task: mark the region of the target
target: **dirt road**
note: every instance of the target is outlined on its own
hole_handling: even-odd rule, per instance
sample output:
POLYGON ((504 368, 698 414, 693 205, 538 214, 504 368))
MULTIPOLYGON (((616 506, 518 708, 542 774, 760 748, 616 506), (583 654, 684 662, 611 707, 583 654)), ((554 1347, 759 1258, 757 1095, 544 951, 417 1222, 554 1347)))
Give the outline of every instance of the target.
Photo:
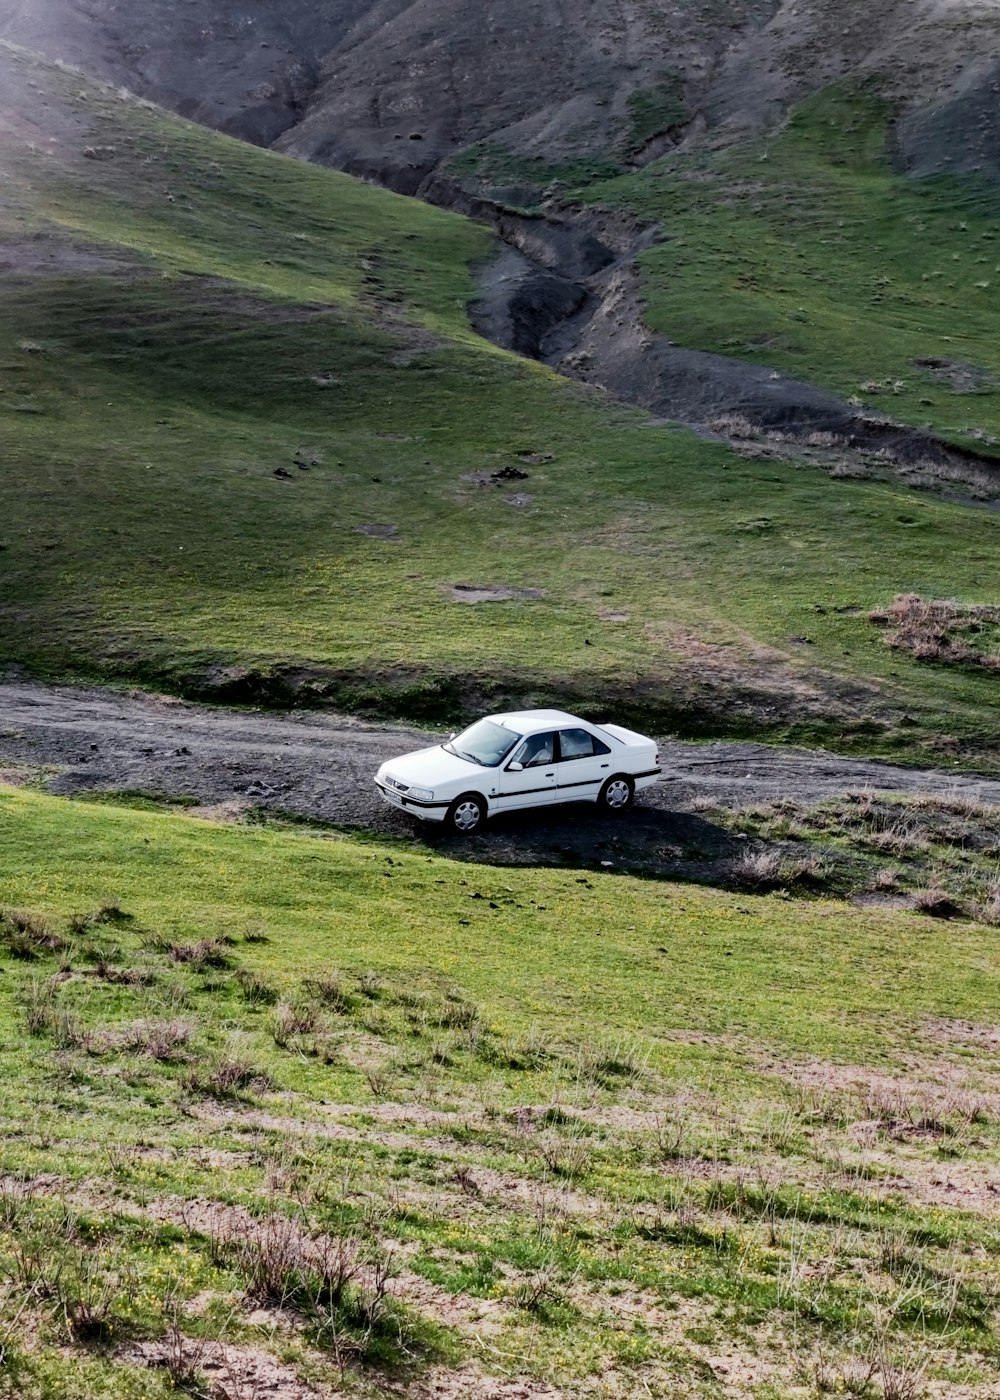
MULTIPOLYGON (((266 713, 200 707, 168 698, 95 689, 45 686, 15 678, 0 681, 0 781, 18 781, 44 770, 49 791, 64 794, 106 790, 130 790, 194 799, 205 814, 234 818, 248 808, 287 812, 311 819, 398 836, 414 833, 410 820, 380 802, 371 775, 383 759, 436 740, 440 735, 316 712, 266 713)), ((813 751, 751 744, 663 742, 661 749, 665 780, 623 818, 606 818, 583 806, 499 818, 479 836, 458 841, 433 828, 421 828, 420 836, 460 858, 500 864, 599 864, 651 873, 691 873, 693 863, 707 879, 736 853, 738 838, 694 810, 697 799, 709 798, 718 806, 738 806, 784 795, 806 804, 859 788, 942 795, 960 792, 1000 805, 1000 781, 940 770, 905 769, 813 751)))

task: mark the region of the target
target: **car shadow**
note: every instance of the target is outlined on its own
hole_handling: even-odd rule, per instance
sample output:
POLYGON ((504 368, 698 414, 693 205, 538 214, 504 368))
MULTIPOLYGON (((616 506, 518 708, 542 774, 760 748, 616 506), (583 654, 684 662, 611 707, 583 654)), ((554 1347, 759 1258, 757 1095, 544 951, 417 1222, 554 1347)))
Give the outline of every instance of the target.
POLYGON ((418 834, 421 842, 440 855, 457 861, 506 867, 542 866, 601 870, 714 885, 727 884, 733 865, 747 849, 746 839, 694 813, 668 810, 639 803, 622 813, 609 814, 598 811, 592 804, 576 804, 495 816, 479 834, 462 837, 421 823, 418 834))

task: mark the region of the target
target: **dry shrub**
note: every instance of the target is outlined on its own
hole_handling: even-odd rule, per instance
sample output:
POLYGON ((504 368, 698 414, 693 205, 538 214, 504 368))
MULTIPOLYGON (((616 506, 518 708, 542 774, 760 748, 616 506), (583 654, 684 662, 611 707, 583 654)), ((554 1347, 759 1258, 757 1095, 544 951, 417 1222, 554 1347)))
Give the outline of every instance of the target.
POLYGON ((306 996, 316 1001, 325 1008, 343 1015, 349 1014, 357 1004, 357 999, 347 988, 339 975, 332 974, 325 977, 307 980, 303 985, 303 991, 306 996))
POLYGON ((480 1015, 478 1007, 471 1003, 460 998, 448 998, 432 1017, 433 1024, 443 1028, 469 1030, 477 1024, 480 1015))
POLYGON ((952 600, 924 600, 917 594, 898 595, 888 608, 869 613, 869 621, 885 630, 885 641, 888 646, 905 652, 917 659, 959 666, 970 666, 992 670, 1000 670, 1000 653, 972 646, 967 638, 981 635, 1000 626, 1000 608, 987 605, 965 605, 952 600))
POLYGON ((488 1033, 483 1033, 476 1037, 474 1045, 470 1045, 477 1058, 491 1067, 518 1070, 531 1070, 540 1068, 556 1056, 555 1044, 549 1034, 533 1026, 522 1036, 498 1036, 488 1033))
POLYGON ((58 1005, 59 977, 45 979, 33 977, 21 994, 21 1004, 28 1034, 32 1036, 51 1036, 58 1049, 92 1048, 92 1037, 89 1032, 81 1028, 75 1016, 70 1011, 58 1005))
POLYGON ((244 999, 251 1007, 272 1006, 277 1002, 278 996, 277 990, 268 982, 249 969, 241 968, 235 973, 235 978, 244 999))
POLYGON ((572 1180, 586 1173, 592 1162, 593 1154, 589 1143, 578 1134, 561 1134, 556 1131, 547 1131, 537 1135, 533 1145, 545 1168, 554 1175, 572 1180))
POLYGON ((862 1397, 871 1395, 871 1386, 880 1369, 877 1356, 853 1357, 841 1362, 821 1354, 814 1363, 813 1374, 817 1390, 820 1394, 847 1395, 862 1397))
POLYGON ((388 1093, 394 1082, 394 1066, 386 1062, 379 1062, 365 1065, 362 1072, 370 1090, 375 1097, 383 1097, 388 1093))
POLYGON ((924 1380, 930 1358, 915 1357, 904 1361, 896 1357, 890 1357, 884 1348, 880 1348, 877 1361, 877 1369, 881 1379, 883 1391, 883 1400, 919 1400, 925 1391, 924 1380))
POLYGON ((282 1048, 286 1048, 293 1037, 307 1035, 317 1029, 318 1017, 315 1008, 307 1004, 295 1004, 283 1003, 277 1007, 271 1022, 271 1034, 276 1044, 282 1048))
POLYGON ((865 1121, 875 1124, 880 1131, 893 1138, 903 1140, 916 1136, 951 1138, 961 1137, 970 1127, 990 1122, 996 1108, 987 1099, 957 1089, 931 1097, 926 1093, 908 1093, 904 1085, 875 1084, 857 1090, 857 1104, 865 1121))
POLYGON ((946 919, 960 916, 963 912, 962 908, 943 887, 936 884, 916 891, 913 896, 913 904, 916 911, 932 917, 946 919))
MULTIPOLYGON (((317 1340, 330 1348, 340 1366, 362 1359, 389 1319, 391 1260, 380 1250, 365 1247, 353 1236, 337 1237, 311 1232, 304 1225, 284 1215, 273 1212, 260 1220, 223 1217, 212 1231, 210 1245, 213 1263, 235 1270, 243 1277, 249 1297, 299 1313, 316 1327, 317 1340)), ((404 1340, 398 1327, 397 1344, 404 1340)))
POLYGON ((147 1055, 162 1063, 182 1061, 189 1059, 187 1051, 192 1037, 192 1027, 186 1023, 179 1021, 140 1021, 125 1029, 122 1040, 123 1048, 133 1053, 147 1055))
POLYGON ((359 1274, 361 1266, 360 1250, 354 1239, 313 1238, 296 1221, 282 1214, 272 1213, 259 1220, 230 1219, 226 1217, 213 1229, 211 1240, 212 1257, 216 1263, 235 1268, 244 1280, 248 1295, 258 1301, 291 1307, 301 1304, 309 1284, 318 1285, 326 1299, 340 1301, 348 1284, 359 1274))
POLYGON ((755 890, 776 889, 782 882, 782 857, 778 851, 748 851, 743 852, 730 868, 730 880, 739 888, 755 890))
POLYGON ((118 926, 132 922, 134 917, 115 903, 107 902, 90 912, 73 914, 70 919, 70 929, 75 934, 80 934, 104 925, 118 926))
POLYGON ((182 1332, 176 1312, 166 1330, 162 1351, 158 1362, 165 1370, 173 1390, 196 1398, 221 1393, 210 1389, 203 1369, 212 1345, 207 1338, 188 1336, 182 1332))
POLYGON ((1000 886, 992 884, 987 891, 985 899, 976 906, 974 912, 978 922, 994 927, 1000 926, 1000 886))
POLYGON ((137 1293, 137 1277, 130 1264, 118 1265, 101 1254, 76 1249, 60 1258, 58 1265, 50 1269, 47 1279, 47 1290, 53 1298, 70 1342, 88 1345, 103 1345, 111 1341, 117 1328, 120 1308, 127 1310, 129 1302, 137 1293))
POLYGON ((234 1040, 204 1065, 192 1069, 182 1082, 187 1091, 221 1098, 237 1097, 248 1090, 258 1092, 266 1090, 271 1084, 270 1077, 248 1058, 238 1040, 234 1040))
POLYGON ((219 940, 205 938, 190 944, 168 942, 165 946, 165 950, 172 961, 199 970, 205 968, 224 968, 229 966, 230 959, 226 949, 219 940))
POLYGON ((615 1042, 597 1042, 579 1046, 573 1054, 567 1057, 570 1065, 577 1078, 599 1087, 612 1088, 624 1083, 637 1083, 648 1068, 649 1051, 629 1042, 620 1040, 615 1042))
POLYGON ((127 986, 152 986, 156 980, 156 975, 152 969, 136 967, 116 967, 107 957, 99 957, 94 966, 93 974, 102 980, 112 984, 127 986))
POLYGON ((0 910, 0 937, 11 956, 27 961, 33 961, 45 955, 50 955, 65 948, 65 940, 55 932, 44 915, 24 909, 8 908, 0 910))
POLYGON ((357 980, 358 989, 363 996, 372 1001, 377 1000, 385 994, 386 986, 384 978, 374 970, 366 970, 360 974, 357 980))
POLYGON ((560 1272, 558 1264, 551 1260, 518 1283, 512 1295, 512 1302, 520 1309, 534 1313, 543 1311, 546 1304, 557 1302, 561 1297, 558 1283, 560 1272))
POLYGON ((720 435, 740 440, 746 440, 756 437, 760 431, 759 426, 755 425, 743 415, 732 413, 716 416, 706 424, 710 430, 720 435))

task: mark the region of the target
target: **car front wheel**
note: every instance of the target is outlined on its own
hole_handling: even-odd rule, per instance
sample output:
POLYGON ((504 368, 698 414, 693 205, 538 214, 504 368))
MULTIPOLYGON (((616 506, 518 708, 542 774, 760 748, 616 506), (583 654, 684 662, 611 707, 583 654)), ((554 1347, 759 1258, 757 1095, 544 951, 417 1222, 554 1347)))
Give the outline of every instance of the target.
POLYGON ((487 814, 485 802, 476 794, 467 793, 456 799, 450 806, 446 819, 446 825, 453 831, 459 834, 470 834, 481 829, 485 822, 487 814))
POLYGON ((598 805, 605 810, 615 812, 625 809, 632 803, 634 796, 634 783, 630 777, 623 775, 615 775, 608 779, 601 788, 598 798, 598 805))

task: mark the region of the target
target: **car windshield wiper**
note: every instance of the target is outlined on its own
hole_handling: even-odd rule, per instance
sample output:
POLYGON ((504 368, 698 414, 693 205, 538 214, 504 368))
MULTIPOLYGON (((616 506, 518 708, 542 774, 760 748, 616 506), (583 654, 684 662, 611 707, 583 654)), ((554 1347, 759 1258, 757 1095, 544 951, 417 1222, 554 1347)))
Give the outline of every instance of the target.
POLYGON ((480 759, 473 755, 458 749, 451 742, 442 745, 442 748, 465 760, 473 762, 481 766, 485 766, 480 759))

